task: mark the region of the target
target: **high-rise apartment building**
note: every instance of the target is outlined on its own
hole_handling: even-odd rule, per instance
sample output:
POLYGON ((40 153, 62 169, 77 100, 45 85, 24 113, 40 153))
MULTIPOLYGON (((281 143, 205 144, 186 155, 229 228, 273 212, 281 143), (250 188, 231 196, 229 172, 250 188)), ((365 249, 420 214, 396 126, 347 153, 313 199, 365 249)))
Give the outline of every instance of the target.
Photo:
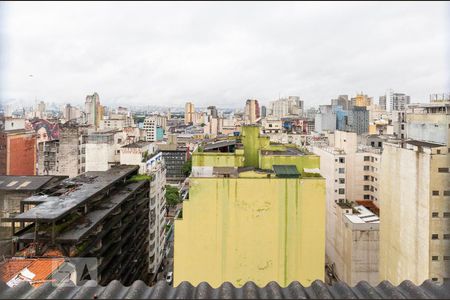
POLYGON ((195 123, 195 108, 193 103, 189 102, 188 101, 185 105, 185 109, 184 120, 185 124, 191 124, 195 123))
POLYGON ((151 142, 163 140, 164 131, 163 126, 166 126, 166 117, 162 116, 158 116, 154 115, 156 116, 151 116, 147 117, 144 119, 143 130, 145 131, 145 135, 146 141, 151 141, 151 142))
POLYGON ((407 107, 410 103, 410 96, 407 95, 402 93, 391 93, 390 96, 390 110, 393 111, 405 111, 407 107))
POLYGON ((83 257, 96 258, 97 282, 103 286, 116 279, 123 284, 129 285, 136 280, 144 280, 148 278, 149 253, 150 181, 146 180, 139 181, 134 178, 138 170, 137 166, 120 165, 105 172, 88 172, 74 178, 64 180, 60 184, 40 195, 34 195, 21 201, 22 212, 9 219, 12 224, 13 244, 15 256, 19 256, 31 258, 54 257, 62 258, 83 257))
POLYGON ((395 144, 385 142, 381 162, 380 202, 381 206, 380 249, 380 280, 390 280, 395 285, 406 279, 418 284, 428 279, 441 282, 450 280, 450 163, 449 143, 450 139, 450 104, 444 103, 431 103, 416 106, 406 113, 407 139, 395 144))
POLYGON ((96 92, 92 95, 88 95, 86 98, 85 105, 85 112, 86 124, 91 125, 95 128, 98 128, 100 122, 103 118, 103 107, 100 103, 99 96, 96 92))
POLYGON ((161 151, 146 161, 145 165, 146 173, 151 176, 150 191, 150 211, 149 234, 150 234, 149 241, 150 244, 149 249, 149 273, 155 276, 158 272, 164 257, 166 236, 166 200, 165 195, 166 187, 165 189, 166 181, 166 168, 161 151))
POLYGON ((297 96, 289 96, 288 98, 284 98, 273 101, 270 104, 271 115, 277 117, 297 116, 301 116, 303 113, 303 101, 297 96))
POLYGON ((248 99, 246 102, 244 116, 244 123, 247 124, 254 124, 259 120, 260 116, 260 109, 259 105, 258 100, 252 99, 248 99))
POLYGON ((362 92, 361 94, 357 94, 356 97, 352 98, 351 101, 352 107, 358 106, 359 107, 367 107, 372 105, 373 99, 367 95, 364 95, 362 92))
POLYGON ((238 287, 248 281, 252 281, 259 286, 264 286, 273 280, 282 286, 286 286, 296 279, 308 287, 315 279, 324 279, 325 233, 325 181, 318 173, 319 157, 298 149, 295 145, 270 145, 269 137, 259 135, 260 128, 256 126, 244 126, 239 140, 222 142, 207 145, 202 152, 193 152, 189 199, 183 202, 183 218, 175 220, 175 231, 174 286, 185 280, 195 285, 205 280, 215 288, 227 281, 238 287))
POLYGON ((366 107, 362 106, 355 106, 350 110, 349 109, 348 114, 347 125, 346 130, 359 134, 367 133, 369 130, 369 112, 366 107))
POLYGON ((382 95, 384 96, 380 96, 379 99, 379 105, 380 109, 385 110, 387 109, 387 99, 386 95, 382 95))

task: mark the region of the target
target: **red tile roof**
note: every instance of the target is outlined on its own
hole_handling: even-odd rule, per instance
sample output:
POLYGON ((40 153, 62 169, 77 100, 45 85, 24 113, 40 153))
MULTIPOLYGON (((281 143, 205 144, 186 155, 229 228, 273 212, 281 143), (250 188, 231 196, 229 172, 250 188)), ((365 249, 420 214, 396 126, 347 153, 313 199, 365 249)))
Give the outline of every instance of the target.
POLYGON ((24 269, 26 268, 35 275, 32 279, 31 284, 36 287, 41 285, 47 281, 48 277, 64 263, 64 258, 44 258, 22 259, 13 258, 6 261, 0 265, 0 279, 6 283, 12 279, 24 269))

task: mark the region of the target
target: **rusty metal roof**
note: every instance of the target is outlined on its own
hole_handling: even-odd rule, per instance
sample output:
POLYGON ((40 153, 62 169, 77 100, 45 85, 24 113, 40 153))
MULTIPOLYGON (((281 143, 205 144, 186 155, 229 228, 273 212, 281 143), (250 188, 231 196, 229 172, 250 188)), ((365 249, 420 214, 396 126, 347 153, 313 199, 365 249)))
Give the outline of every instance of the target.
POLYGON ((318 299, 390 299, 394 298, 403 299, 450 299, 450 282, 438 284, 428 280, 418 286, 409 281, 405 281, 396 287, 385 280, 376 286, 372 286, 365 282, 360 282, 353 288, 342 282, 330 286, 317 279, 308 287, 304 287, 298 282, 291 283, 288 287, 282 288, 277 283, 272 282, 263 287, 258 287, 254 282, 247 282, 242 288, 236 288, 230 283, 225 283, 215 289, 206 283, 202 283, 195 287, 186 281, 175 287, 170 287, 164 282, 158 282, 155 286, 149 287, 142 281, 136 281, 131 285, 127 287, 116 281, 112 281, 106 286, 96 285, 95 281, 89 281, 83 286, 59 286, 46 283, 34 289, 29 283, 24 282, 13 288, 8 287, 5 283, 0 282, 0 298, 25 299, 37 298, 46 299, 56 298, 63 299, 103 299, 107 298, 122 299, 183 299, 187 298, 194 299, 318 299))

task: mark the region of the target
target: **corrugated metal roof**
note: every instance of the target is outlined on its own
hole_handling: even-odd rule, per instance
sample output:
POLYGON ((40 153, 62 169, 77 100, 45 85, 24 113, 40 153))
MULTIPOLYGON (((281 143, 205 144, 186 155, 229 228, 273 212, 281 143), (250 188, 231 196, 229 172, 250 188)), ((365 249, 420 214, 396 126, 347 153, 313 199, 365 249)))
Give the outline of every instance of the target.
POLYGON ((104 287, 96 285, 95 281, 89 281, 83 286, 58 286, 46 283, 36 289, 24 282, 13 288, 8 287, 5 283, 0 282, 0 298, 27 299, 35 298, 48 299, 56 298, 65 299, 92 299, 96 298, 101 299, 109 298, 122 299, 183 299, 187 298, 196 299, 315 299, 390 299, 394 298, 401 299, 446 299, 450 298, 450 282, 440 285, 428 280, 418 287, 409 281, 405 281, 397 287, 386 281, 381 282, 378 286, 371 286, 366 282, 360 282, 353 288, 344 283, 336 283, 332 287, 318 280, 308 287, 304 287, 298 282, 291 283, 288 287, 282 288, 276 283, 272 282, 263 287, 259 287, 252 282, 247 282, 242 288, 237 288, 228 282, 215 289, 206 283, 202 283, 195 287, 186 281, 174 288, 169 286, 164 282, 158 282, 154 287, 148 287, 143 281, 136 281, 127 288, 117 281, 113 281, 104 287))

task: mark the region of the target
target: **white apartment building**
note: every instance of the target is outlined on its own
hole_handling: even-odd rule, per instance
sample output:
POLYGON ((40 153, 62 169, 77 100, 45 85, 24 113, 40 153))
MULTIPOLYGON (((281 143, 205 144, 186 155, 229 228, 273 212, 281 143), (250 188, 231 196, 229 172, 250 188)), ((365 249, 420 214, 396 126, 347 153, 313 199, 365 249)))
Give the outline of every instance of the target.
POLYGON ((146 173, 151 176, 150 196, 149 227, 150 236, 149 243, 149 273, 156 274, 161 263, 164 257, 166 214, 165 185, 166 185, 166 168, 161 151, 148 160, 146 163, 146 173))
POLYGON ((269 108, 272 116, 279 117, 279 118, 283 117, 292 116, 299 116, 303 114, 303 101, 299 97, 295 96, 289 96, 288 98, 284 98, 270 102, 269 108))
MULTIPOLYGON (((335 131, 330 137, 332 146, 314 146, 312 152, 320 156, 320 172, 326 181, 326 260, 329 265, 335 265, 338 277, 351 278, 356 281, 372 279, 379 275, 373 273, 379 270, 368 266, 357 271, 349 271, 361 275, 360 279, 349 274, 347 270, 357 270, 352 267, 358 265, 356 256, 348 257, 344 260, 341 256, 345 256, 342 249, 352 249, 359 247, 355 244, 360 241, 349 238, 343 239, 345 235, 344 227, 340 225, 342 209, 346 207, 350 209, 359 201, 368 200, 377 205, 378 197, 378 176, 380 160, 380 153, 369 147, 358 146, 356 133, 350 132, 335 131), (367 274, 361 271, 364 268, 368 269, 367 274), (342 243, 349 243, 348 245, 342 243)), ((371 242, 367 247, 360 250, 367 252, 363 255, 373 257, 371 253, 375 251, 371 242)))
POLYGON ((151 142, 143 141, 139 141, 120 147, 120 164, 129 165, 140 165, 139 174, 146 174, 147 170, 146 165, 147 165, 147 161, 156 151, 156 144, 151 142))
POLYGON ((85 171, 105 171, 111 168, 111 166, 116 165, 120 163, 120 147, 126 144, 126 142, 122 131, 111 130, 109 131, 103 131, 88 133, 87 142, 85 147, 86 151, 86 158, 85 171))
POLYGON ((263 119, 262 120, 262 132, 265 133, 282 133, 283 128, 281 119, 278 117, 272 117, 270 116, 263 119))
POLYGON ((334 230, 333 256, 334 260, 333 268, 338 280, 342 280, 351 286, 354 286, 363 280, 374 286, 379 284, 378 261, 379 263, 379 217, 371 211, 362 205, 352 206, 341 202, 336 208, 336 222, 334 230))
POLYGON ((110 114, 110 115, 99 122, 99 130, 107 130, 114 129, 121 130, 126 127, 131 127, 134 125, 133 118, 127 115, 121 114, 110 114))

